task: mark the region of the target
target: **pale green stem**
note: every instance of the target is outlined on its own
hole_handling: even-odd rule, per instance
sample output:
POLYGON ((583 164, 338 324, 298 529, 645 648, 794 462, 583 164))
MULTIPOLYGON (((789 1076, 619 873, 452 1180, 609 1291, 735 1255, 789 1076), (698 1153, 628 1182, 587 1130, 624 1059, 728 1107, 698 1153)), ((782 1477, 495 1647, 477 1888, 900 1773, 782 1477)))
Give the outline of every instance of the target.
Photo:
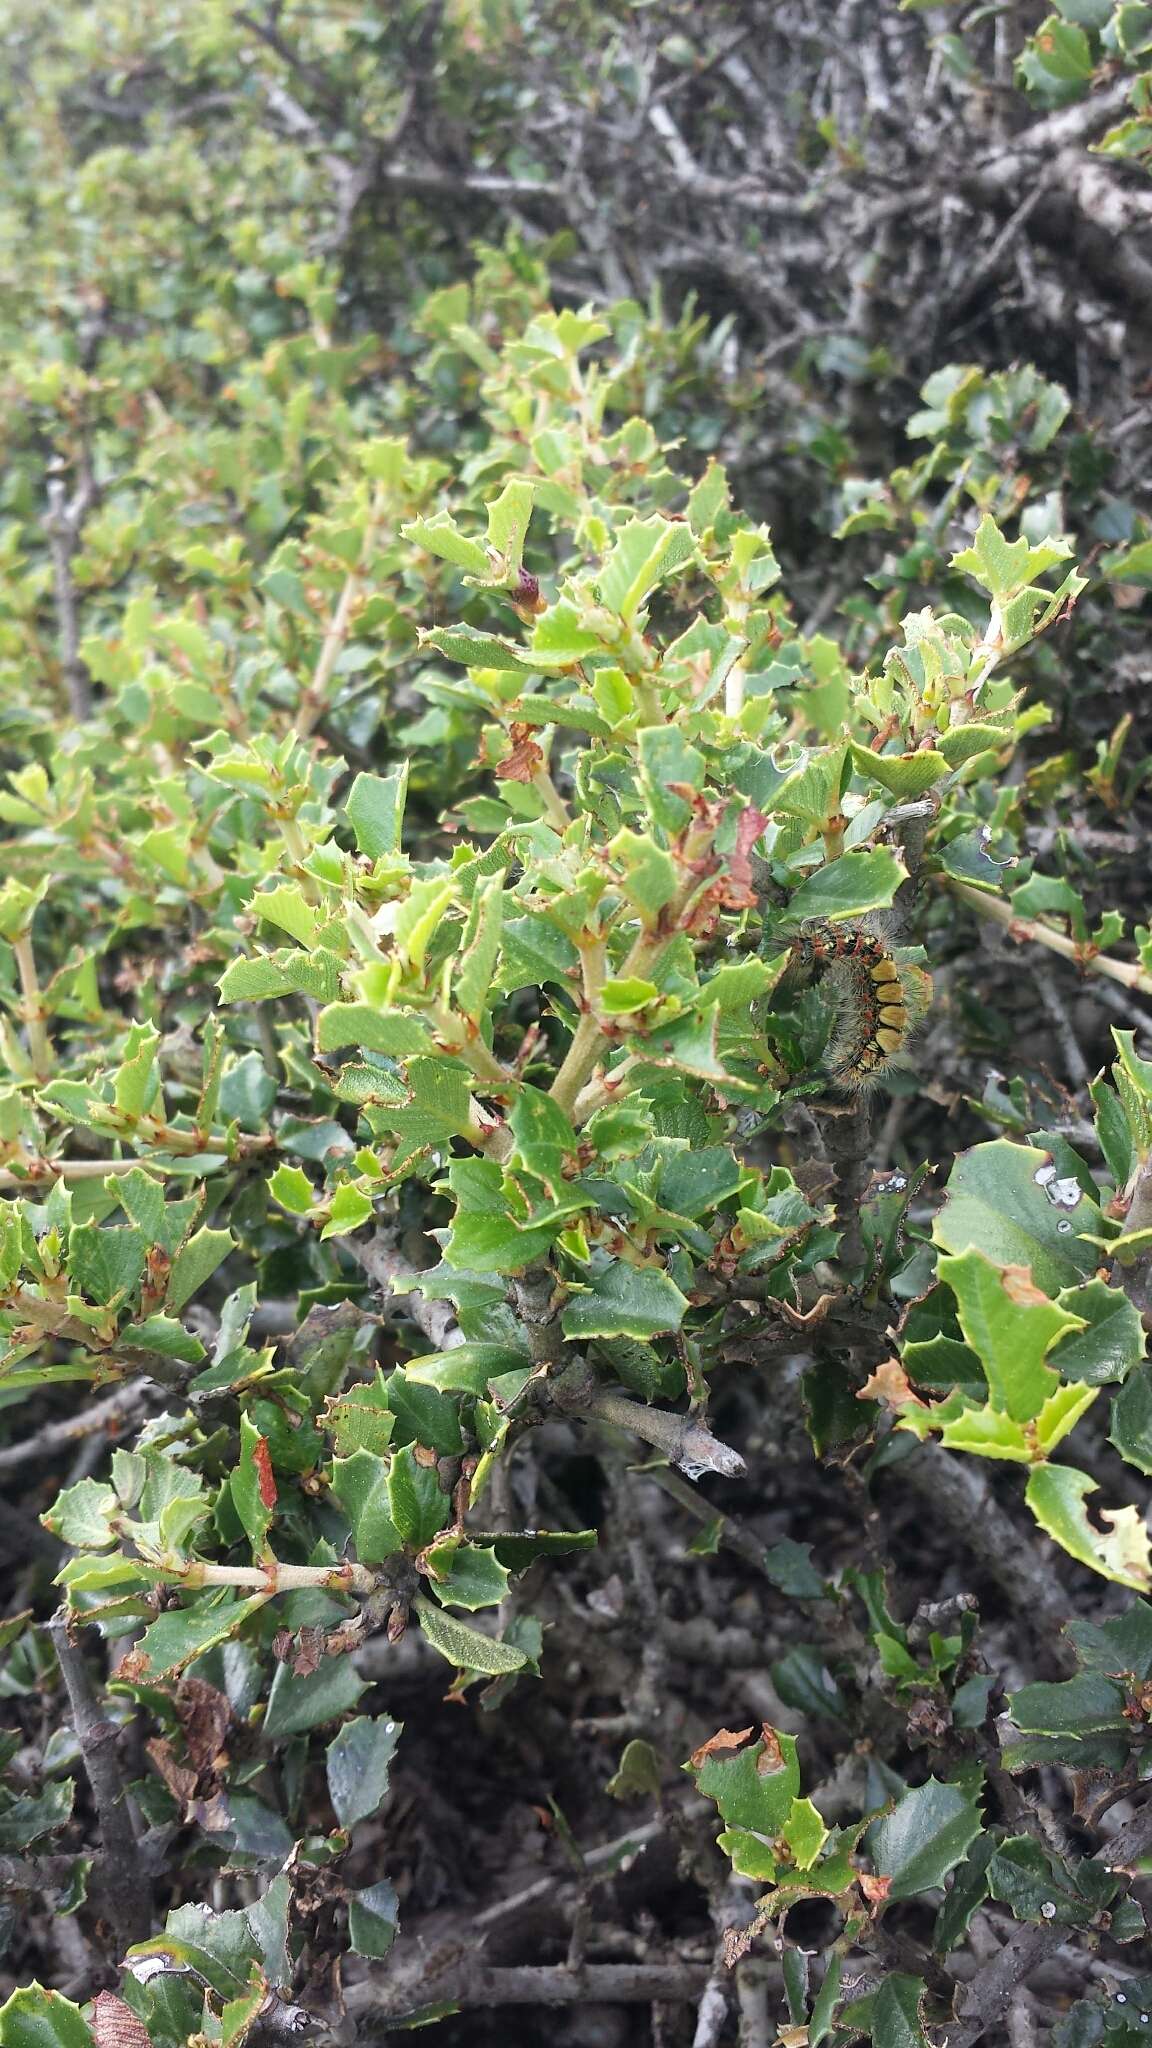
POLYGON ((22 1012, 27 1031, 29 1051, 35 1078, 40 1081, 46 1080, 51 1071, 53 1062, 51 1046, 46 1031, 40 985, 35 963, 30 934, 26 932, 12 941, 13 951, 16 960, 24 1001, 22 1012))
POLYGON ((944 877, 950 891, 983 918, 998 925, 1020 942, 1036 942, 1074 963, 1082 972, 1104 976, 1129 989, 1152 995, 1152 976, 1137 964, 1115 960, 1107 955, 1093 952, 1090 947, 1039 921, 1014 912, 1011 905, 968 884, 944 877))
POLYGON ((264 1567, 222 1566, 196 1562, 181 1572, 173 1572, 172 1577, 189 1587, 230 1586, 261 1591, 271 1595, 304 1588, 319 1588, 337 1593, 352 1592, 366 1596, 378 1590, 377 1577, 364 1565, 348 1563, 338 1566, 297 1566, 276 1562, 264 1567))

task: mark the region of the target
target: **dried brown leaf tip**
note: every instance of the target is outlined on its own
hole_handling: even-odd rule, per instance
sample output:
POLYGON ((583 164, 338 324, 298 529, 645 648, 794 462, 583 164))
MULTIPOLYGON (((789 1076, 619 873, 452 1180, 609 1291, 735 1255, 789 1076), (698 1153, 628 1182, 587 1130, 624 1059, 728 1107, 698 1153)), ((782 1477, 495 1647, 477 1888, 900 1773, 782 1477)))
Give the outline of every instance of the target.
POLYGON ((711 1757, 738 1750, 743 1747, 753 1733, 752 1727, 737 1731, 721 1729, 693 1752, 690 1762, 693 1769, 699 1769, 711 1757))
POLYGON ((1049 1297, 1034 1283, 1030 1267, 1008 1264, 1002 1270, 1002 1286, 1011 1301, 1020 1306, 1031 1306, 1047 1304, 1049 1297))
POLYGON ((870 1906, 877 1906, 887 1901, 892 1881, 891 1876, 876 1876, 860 1874, 858 1881, 861 1892, 870 1906))
POLYGON ((881 1363, 857 1391, 856 1399, 879 1401, 892 1408, 898 1409, 906 1407, 926 1405, 915 1392, 903 1368, 897 1359, 893 1358, 881 1363))
POLYGON ((766 1776, 774 1774, 785 1767, 785 1760, 778 1732, 766 1722, 761 1725, 761 1739, 763 1746, 756 1763, 757 1776, 766 1776))

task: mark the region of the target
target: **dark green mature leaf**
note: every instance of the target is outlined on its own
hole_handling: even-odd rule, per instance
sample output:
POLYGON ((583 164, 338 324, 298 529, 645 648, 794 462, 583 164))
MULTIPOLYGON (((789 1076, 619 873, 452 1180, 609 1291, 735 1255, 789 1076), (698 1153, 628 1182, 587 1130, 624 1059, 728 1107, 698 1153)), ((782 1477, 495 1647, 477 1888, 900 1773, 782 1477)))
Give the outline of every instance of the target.
POLYGON ((495 1676, 522 1669, 528 1661, 525 1651, 485 1635, 445 1613, 426 1597, 418 1596, 415 1603, 424 1635, 434 1648, 457 1668, 495 1676))
POLYGON ((698 1791, 715 1802, 722 1819, 731 1827, 749 1830, 772 1839, 783 1829, 801 1789, 796 1738, 778 1731, 769 1731, 769 1737, 728 1755, 719 1749, 691 1765, 698 1791))
POLYGON ((1143 1364, 1127 1381, 1112 1401, 1109 1439, 1126 1461, 1148 1476, 1152 1474, 1152 1367, 1143 1364))
POLYGON ((906 1899, 941 1885, 945 1876, 961 1861, 981 1830, 981 1817, 974 1798, 958 1786, 929 1778, 926 1783, 903 1794, 892 1812, 877 1820, 866 1840, 878 1874, 892 1878, 888 1896, 893 1899, 906 1899))
POLYGON ((867 851, 850 851, 809 876, 793 893, 788 906, 789 917, 799 919, 843 919, 860 917, 870 911, 890 906, 906 873, 903 863, 890 848, 880 847, 867 851))
POLYGON ((560 1321, 565 1336, 574 1340, 621 1337, 641 1339, 679 1328, 688 1305, 686 1298, 667 1274, 651 1267, 638 1268, 616 1260, 594 1272, 586 1291, 572 1295, 560 1321))
POLYGON ((357 1954, 375 1959, 383 1959, 390 1951, 399 1928, 399 1910, 397 1894, 393 1885, 387 1880, 380 1880, 372 1885, 350 1894, 348 1904, 349 1939, 352 1950, 357 1954))
POLYGON ((926 1989, 923 1979, 895 1972, 886 1976, 878 1988, 872 2006, 870 2030, 874 2048, 928 2048, 928 2041, 922 2021, 922 2012, 926 1989))
POLYGON ((261 1594, 242 1601, 222 1594, 200 1595, 189 1607, 169 1610, 149 1626, 133 1654, 146 1678, 158 1678, 177 1670, 216 1644, 233 1635, 247 1618, 263 1606, 266 1596, 261 1594))
POLYGON ((327 1779, 330 1799, 340 1825, 348 1829, 378 1810, 388 1792, 391 1763, 403 1725, 385 1717, 356 1717, 346 1722, 328 1746, 326 1753, 327 1779))
POLYGON ((367 1686, 367 1682, 359 1677, 349 1656, 332 1656, 324 1659, 316 1670, 306 1675, 296 1675, 287 1664, 277 1664, 262 1725, 264 1735, 270 1740, 279 1740, 340 1720, 354 1708, 367 1686))

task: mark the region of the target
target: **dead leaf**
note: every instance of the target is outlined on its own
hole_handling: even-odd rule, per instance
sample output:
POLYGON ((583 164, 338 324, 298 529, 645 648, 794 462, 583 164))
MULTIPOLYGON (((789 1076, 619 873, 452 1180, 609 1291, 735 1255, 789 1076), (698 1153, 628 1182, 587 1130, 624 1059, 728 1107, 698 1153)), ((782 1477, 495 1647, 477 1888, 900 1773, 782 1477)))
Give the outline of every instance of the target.
POLYGON ((177 1762, 171 1743, 164 1737, 153 1737, 145 1745, 145 1750, 166 1787, 183 1812, 196 1793, 199 1775, 195 1770, 177 1762))
POLYGON ((89 2022, 90 2029, 98 2048, 152 2048, 151 2036, 143 2021, 133 2008, 115 1993, 103 1991, 93 2000, 89 2022))
POLYGON ((759 1777, 777 1773, 785 1767, 785 1760, 778 1732, 765 1721, 761 1727, 761 1737, 763 1748, 756 1764, 756 1772, 759 1777))
POLYGON ((751 1726, 739 1731, 724 1729, 720 1730, 694 1751, 690 1759, 690 1764, 693 1769, 699 1769, 711 1756, 740 1749, 753 1733, 751 1726))
POLYGON ((870 1905, 877 1905, 885 1901, 888 1897, 892 1881, 891 1876, 872 1876, 861 1873, 858 1878, 859 1888, 870 1905))
POLYGON ((897 1359, 891 1358, 881 1363, 858 1390, 856 1398, 860 1400, 877 1400, 896 1410, 912 1406, 923 1407, 927 1405, 914 1391, 903 1368, 897 1359))

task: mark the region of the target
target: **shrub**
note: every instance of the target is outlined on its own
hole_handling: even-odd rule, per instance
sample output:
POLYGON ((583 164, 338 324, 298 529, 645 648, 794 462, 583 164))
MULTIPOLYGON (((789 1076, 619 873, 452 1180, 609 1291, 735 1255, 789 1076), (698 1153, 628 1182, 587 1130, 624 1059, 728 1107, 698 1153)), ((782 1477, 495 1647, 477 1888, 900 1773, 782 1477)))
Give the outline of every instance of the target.
MULTIPOLYGON (((741 1991, 753 1996, 757 1937, 776 1925, 790 2027, 810 2040, 922 2041, 958 1999, 957 2043, 995 2025, 1016 1983, 1063 1941, 1112 1948, 1145 1931, 1127 1882, 1152 1840, 1145 1809, 1091 1852, 1029 1802, 1020 1773, 1068 1769, 1089 1825, 1140 1780, 1152 1633, 1147 1602, 1074 1626, 1065 1658, 1045 1545, 1140 1595, 1152 1572, 1130 1474, 1152 1470, 1152 1393, 1144 1359, 1152 1073, 1126 1028, 1083 1130, 1025 1077, 991 1084, 977 1113, 1003 1133, 957 1155, 938 1203, 923 1163, 869 1170, 878 1084, 901 1110, 930 1099, 918 1017, 976 1061, 988 1033, 947 972, 961 918, 1073 960, 1094 987, 1152 988, 1152 942, 1028 844, 1037 787, 1011 773, 1046 710, 1018 686, 1086 587, 1063 533, 1010 514, 1002 476, 954 446, 968 372, 925 394, 945 415, 926 471, 856 504, 918 521, 948 470, 965 545, 936 555, 949 600, 892 619, 870 592, 864 669, 792 618, 768 532, 738 512, 718 461, 687 465, 635 403, 695 373, 699 333, 653 334, 638 309, 552 311, 537 278, 492 256, 477 288, 438 293, 422 313, 425 383, 468 417, 457 448, 428 446, 417 387, 396 387, 368 418, 326 333, 275 345, 237 384, 237 430, 174 428, 163 465, 123 484, 129 539, 110 510, 85 550, 106 550, 80 662, 92 713, 54 739, 38 704, 12 706, 24 760, 0 800, 6 838, 0 1394, 53 1404, 10 1449, 15 1464, 86 1434, 96 1453, 42 1516, 65 1552, 53 1652, 23 1614, 6 1623, 5 1692, 27 1712, 62 1683, 70 1717, 0 1817, 9 1881, 83 1914, 124 1974, 84 2013, 58 1991, 18 1988, 0 2017, 5 2043, 223 2040, 340 2014, 339 1960, 363 2023, 438 2016, 477 1992, 472 1962, 395 1958, 398 1894, 367 1845, 407 1737, 365 1690, 418 1639, 464 1707, 504 1715, 550 1671, 549 1619, 597 1531, 548 1475, 548 1430, 644 1446, 640 1473, 615 1473, 617 1513, 653 1486, 692 1522, 702 1585, 725 1545, 794 1612, 771 1682, 786 1721, 710 1734, 687 1766, 757 1907, 707 1880, 741 1991), (862 1481, 905 1503, 910 1478, 929 1542, 963 1530, 1039 1647, 1041 1679, 1002 1689, 963 1591, 898 1617, 862 1481), (772 1418, 788 1416, 798 1359, 810 1443, 858 1502, 835 1561, 790 1533, 768 1543, 738 1520, 743 1494, 773 1500, 772 1418), (1007 1950, 966 1975, 965 1932, 988 1900, 1015 1922, 1007 1950), (1016 1463, 1041 1538, 995 1500, 970 1457, 1016 1463), (129 1792, 148 1831, 134 1830, 107 1724, 152 1730, 129 1792), (807 1763, 854 1733, 872 1760, 839 1791, 807 1763), (86 1666, 87 1629, 122 1651, 102 1703, 86 1666), (787 1914, 806 1907, 821 1931, 818 1986, 787 1914), (1090 1517, 1099 1468, 1117 1505, 1090 1517), (1119 1464, 1094 1432, 1103 1396, 1119 1464), (225 535, 215 508, 228 491, 241 511, 225 535), (72 1809, 84 1773, 96 1832, 72 1809), (126 593, 110 569, 139 549, 126 593), (102 1462, 100 1430, 129 1440, 102 1462)), ((612 1795, 670 1799, 657 1687, 663 1621, 637 1539, 630 1552, 649 1628, 612 1795)), ((1107 813, 1124 770, 1119 740, 1083 784, 1068 761, 1034 775, 1107 813)), ((981 387, 996 405, 1063 409, 1059 393, 1030 381, 981 387)), ((821 1482, 790 1451, 780 1468, 814 1500, 821 1482)))

